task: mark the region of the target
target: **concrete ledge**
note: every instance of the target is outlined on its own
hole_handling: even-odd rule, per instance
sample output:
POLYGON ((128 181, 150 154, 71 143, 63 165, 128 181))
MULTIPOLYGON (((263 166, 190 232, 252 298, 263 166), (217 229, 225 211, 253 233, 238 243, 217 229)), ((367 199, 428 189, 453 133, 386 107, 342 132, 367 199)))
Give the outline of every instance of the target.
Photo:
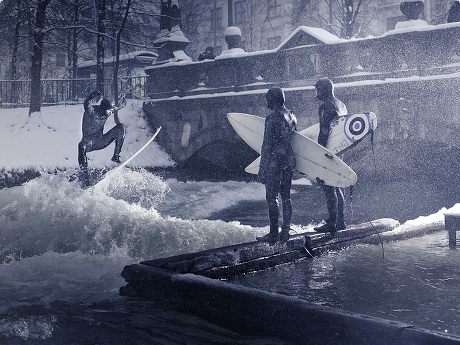
POLYGON ((366 243, 373 244, 377 244, 381 241, 388 242, 409 239, 409 238, 426 235, 432 233, 439 231, 445 230, 445 226, 443 221, 436 221, 414 226, 409 226, 403 225, 396 227, 392 230, 379 233, 379 236, 374 234, 361 240, 361 242, 366 243))
POLYGON ((449 242, 449 248, 451 249, 455 249, 456 247, 456 232, 460 230, 460 212, 448 211, 444 213, 445 219, 445 228, 448 232, 449 242))
POLYGON ((307 242, 310 248, 314 249, 315 252, 333 249, 346 245, 353 243, 359 243, 372 236, 387 233, 398 227, 401 224, 396 220, 388 218, 383 218, 376 220, 356 225, 353 225, 344 230, 337 232, 337 236, 332 238, 327 235, 321 234, 313 234, 307 235, 307 242))
POLYGON ((182 274, 143 264, 135 264, 125 267, 122 274, 128 284, 120 289, 121 294, 154 300, 168 305, 179 310, 196 315, 215 324, 240 333, 258 336, 269 336, 299 344, 326 344, 421 345, 441 345, 460 344, 460 338, 439 334, 414 327, 412 325, 375 318, 308 303, 303 300, 228 283, 192 274, 182 274))
POLYGON ((147 261, 125 267, 121 275, 128 284, 120 289, 120 294, 152 300, 166 304, 171 307, 200 317, 215 324, 240 333, 257 336, 270 336, 297 344, 306 344, 381 345, 460 344, 460 338, 416 328, 411 325, 375 318, 309 303, 304 300, 229 283, 212 278, 224 279, 240 274, 310 257, 309 252, 316 255, 328 250, 344 247, 354 243, 397 240, 444 229, 444 224, 438 223, 415 227, 410 229, 393 219, 385 218, 357 225, 339 232, 333 238, 329 234, 307 233, 292 236, 287 243, 271 245, 260 242, 252 242, 160 259, 147 261))
POLYGON ((261 270, 288 262, 309 258, 313 255, 318 255, 325 251, 348 246, 352 241, 355 243, 365 239, 376 233, 386 233, 399 225, 398 221, 387 218, 377 220, 353 226, 344 230, 337 232, 336 236, 332 237, 328 234, 315 233, 302 233, 291 236, 288 242, 284 244, 277 243, 273 245, 256 241, 198 252, 141 262, 141 264, 161 268, 180 273, 192 273, 214 278, 229 278, 233 276, 253 271, 261 270))

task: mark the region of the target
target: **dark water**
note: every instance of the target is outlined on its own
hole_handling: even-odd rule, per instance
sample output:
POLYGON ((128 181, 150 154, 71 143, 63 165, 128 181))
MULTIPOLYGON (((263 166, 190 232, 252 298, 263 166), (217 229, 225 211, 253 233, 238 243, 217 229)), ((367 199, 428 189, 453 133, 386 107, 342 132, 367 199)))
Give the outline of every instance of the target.
MULTIPOLYGON (((231 332, 189 315, 182 314, 154 304, 120 297, 117 291, 125 284, 120 274, 125 264, 250 241, 267 231, 268 218, 263 186, 251 176, 169 170, 140 171, 122 170, 93 193, 81 189, 79 183, 59 174, 44 175, 17 187, 0 189, 0 297, 0 344, 284 344, 277 340, 244 336, 231 332)), ((431 179, 378 181, 372 177, 360 179, 354 190, 352 201, 347 190, 347 218, 354 223, 385 217, 395 218, 401 222, 436 212, 443 207, 451 207, 456 201, 456 194, 442 183, 433 184, 431 179), (354 208, 351 220, 351 203, 354 208)), ((342 280, 334 281, 334 270, 339 269, 352 277, 368 267, 366 259, 344 260, 331 267, 326 255, 324 264, 291 268, 267 273, 281 279, 276 285, 286 280, 282 272, 305 275, 305 281, 318 282, 300 289, 308 292, 305 298, 315 300, 309 293, 317 294, 317 302, 339 307, 348 307, 341 296, 327 300, 321 299, 328 286, 333 290, 342 290, 342 280)), ((310 186, 294 186, 293 191, 293 225, 299 228, 315 225, 326 217, 324 196, 321 188, 310 186)), ((365 257, 381 260, 380 247, 376 246, 373 254, 364 252, 365 257)), ((407 266, 416 272, 430 265, 429 260, 418 267, 417 263, 407 266)), ((393 291, 390 283, 390 289, 382 294, 392 295, 393 291)), ((265 282, 266 277, 256 277, 256 281, 265 282)), ((403 297, 411 291, 400 289, 403 297)), ((359 257, 361 248, 354 249, 359 257)), ((411 309, 402 304, 401 310, 411 309)), ((372 302, 367 297, 363 304, 372 302)), ((441 283, 439 293, 444 291, 441 283)))
MULTIPOLYGON (((345 214, 348 223, 356 224, 381 218, 393 218, 402 223, 408 220, 435 213, 444 207, 449 208, 460 201, 458 190, 446 187, 441 184, 434 184, 430 179, 422 178, 415 180, 395 180, 390 182, 373 180, 359 181, 350 192, 350 188, 344 189, 345 203, 345 214)), ((294 186, 291 196, 293 207, 293 214, 292 223, 301 225, 316 224, 327 218, 326 201, 323 190, 318 186, 294 186)), ((263 199, 257 201, 243 201, 238 204, 213 214, 209 219, 220 219, 228 221, 237 220, 244 224, 255 226, 268 226, 268 213, 266 203, 263 199)))
POLYGON ((232 279, 233 283, 266 290, 306 300, 313 303, 337 308, 366 315, 402 322, 433 331, 460 336, 460 303, 458 299, 460 282, 460 251, 449 249, 447 234, 443 232, 391 243, 384 244, 384 259, 381 247, 373 245, 364 245, 352 246, 343 252, 332 251, 317 258, 268 270, 245 275, 232 279))
POLYGON ((120 275, 124 266, 141 261, 251 241, 264 230, 235 223, 206 219, 210 214, 237 203, 248 194, 257 199, 263 198, 263 189, 258 183, 229 180, 225 182, 189 181, 183 178, 172 178, 175 173, 167 172, 155 174, 142 170, 133 171, 125 169, 105 180, 94 189, 82 189, 78 180, 69 179, 66 173, 45 174, 22 185, 0 190, 0 344, 213 344, 283 344, 277 340, 244 336, 224 329, 190 315, 178 313, 165 307, 119 296, 119 290, 125 283, 120 275))
POLYGON ((109 300, 92 303, 73 303, 56 301, 45 307, 36 306, 29 306, 15 309, 3 317, 0 323, 0 344, 45 344, 49 345, 78 344, 95 344, 120 345, 131 344, 135 345, 160 344, 168 345, 181 344, 274 345, 290 345, 282 340, 260 337, 244 336, 213 324, 188 314, 181 313, 164 306, 147 301, 114 297, 109 300))

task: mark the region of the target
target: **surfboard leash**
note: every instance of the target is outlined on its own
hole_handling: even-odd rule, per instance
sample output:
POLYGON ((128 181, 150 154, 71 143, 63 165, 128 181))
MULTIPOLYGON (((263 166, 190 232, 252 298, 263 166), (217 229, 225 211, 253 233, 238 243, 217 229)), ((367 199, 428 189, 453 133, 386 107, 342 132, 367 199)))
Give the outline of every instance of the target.
MULTIPOLYGON (((376 161, 374 146, 374 129, 372 129, 371 132, 371 143, 372 153, 374 165, 374 169, 377 170, 377 166, 376 161)), ((386 258, 385 257, 383 241, 382 240, 380 234, 372 222, 373 221, 369 221, 369 222, 374 230, 378 236, 382 249, 382 259, 386 258)), ((369 196, 372 190, 372 186, 375 184, 373 182, 372 185, 370 189, 369 190, 369 196)), ((370 218, 366 210, 365 212, 368 219, 370 218)), ((375 174, 373 174, 373 179, 375 179, 375 174)))
MULTIPOLYGON (((333 261, 334 262, 343 252, 349 248, 351 239, 350 240, 351 234, 351 229, 353 222, 353 187, 355 186, 350 186, 350 201, 351 217, 350 224, 349 237, 347 247, 340 252, 333 261)), ((374 130, 371 130, 371 143, 373 158, 374 165, 375 171, 377 168, 375 155, 374 144, 374 130)), ((382 258, 384 258, 385 257, 384 252, 384 246, 380 234, 372 222, 373 221, 369 221, 370 224, 375 232, 378 236, 382 249, 382 258)), ((370 218, 368 214, 367 211, 365 211, 367 219, 371 219, 370 218)), ((368 194, 369 196, 372 190, 372 186, 368 194)), ((373 179, 374 177, 375 179, 375 173, 374 175, 373 179)))
MULTIPOLYGON (((313 259, 317 261, 316 257, 312 255, 308 249, 307 248, 304 241, 301 239, 303 238, 299 238, 299 239, 301 242, 303 247, 306 251, 313 259)), ((296 232, 297 235, 301 235, 294 229, 291 229, 295 231, 293 232, 296 232)))

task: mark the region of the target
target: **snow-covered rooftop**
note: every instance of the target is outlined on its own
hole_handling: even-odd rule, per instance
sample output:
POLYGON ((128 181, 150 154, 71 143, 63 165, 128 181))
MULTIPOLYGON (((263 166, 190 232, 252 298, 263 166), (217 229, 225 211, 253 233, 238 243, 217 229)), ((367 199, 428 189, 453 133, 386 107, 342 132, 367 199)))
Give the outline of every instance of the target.
POLYGON ((332 44, 345 42, 346 40, 342 39, 323 29, 314 27, 300 26, 289 35, 275 50, 287 49, 296 46, 306 45, 323 44, 332 44))

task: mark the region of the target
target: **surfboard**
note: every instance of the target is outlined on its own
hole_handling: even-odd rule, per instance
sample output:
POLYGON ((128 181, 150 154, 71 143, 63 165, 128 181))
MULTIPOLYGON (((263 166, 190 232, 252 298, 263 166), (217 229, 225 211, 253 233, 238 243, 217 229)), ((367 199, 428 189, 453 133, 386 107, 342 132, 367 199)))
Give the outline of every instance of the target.
MULTIPOLYGON (((373 132, 377 127, 377 118, 374 112, 368 112, 370 113, 351 114, 338 117, 330 124, 330 131, 326 148, 335 154, 340 155, 352 148, 373 132)), ((319 133, 319 123, 298 132, 317 142, 319 133)), ((245 171, 252 174, 258 174, 260 160, 260 156, 256 160, 246 167, 245 171)))
POLYGON ((161 125, 155 132, 151 138, 139 149, 133 154, 124 161, 112 169, 107 172, 104 176, 104 177, 91 187, 91 191, 94 192, 94 189, 96 185, 100 183, 103 179, 111 175, 118 170, 124 167, 128 164, 139 154, 154 140, 160 131, 161 129, 161 125))
POLYGON ((123 162, 114 168, 112 171, 123 168, 125 166, 128 164, 140 153, 154 140, 160 131, 161 129, 161 125, 155 132, 151 138, 137 151, 133 154, 127 159, 123 162))
MULTIPOLYGON (((372 112, 364 113, 351 114, 338 117, 331 122, 330 127, 330 131, 326 148, 335 154, 338 155, 342 154, 359 143, 360 142, 377 128, 377 116, 372 112)), ((316 142, 318 141, 319 127, 319 123, 298 132, 308 137, 316 142)))
MULTIPOLYGON (((314 182, 339 187, 348 187, 354 185, 357 180, 356 173, 345 163, 333 153, 306 136, 298 132, 294 132, 291 143, 296 159, 296 170, 305 175, 305 177, 314 182)), ((260 153, 262 145, 264 132, 265 122, 264 118, 248 114, 240 113, 228 113, 227 116, 230 123, 237 133, 251 148, 260 153)))

